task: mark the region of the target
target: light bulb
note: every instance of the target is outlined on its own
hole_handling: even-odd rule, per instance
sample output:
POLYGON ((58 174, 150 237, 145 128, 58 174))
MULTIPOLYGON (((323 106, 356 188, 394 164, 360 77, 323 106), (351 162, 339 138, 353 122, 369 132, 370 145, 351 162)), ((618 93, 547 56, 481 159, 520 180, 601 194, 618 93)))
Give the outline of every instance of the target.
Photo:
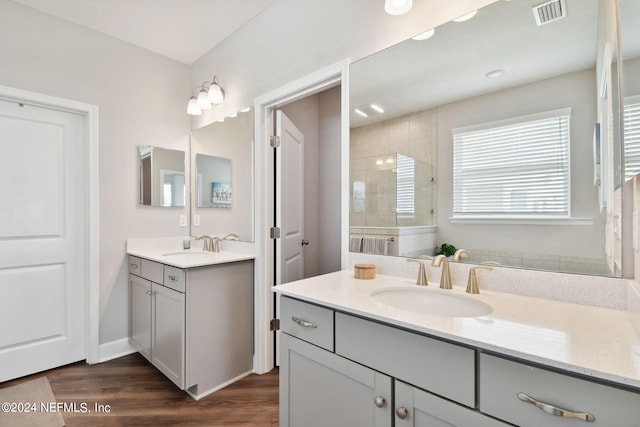
POLYGON ((192 96, 189 101, 188 103, 187 112, 189 115, 201 115, 202 113, 201 109, 198 105, 197 100, 195 96, 192 96))
POLYGON ((410 11, 412 7, 412 0, 385 0, 385 12, 391 15, 397 16, 398 15, 402 15, 410 11))
POLYGON ((197 103, 201 110, 207 110, 212 108, 212 105, 208 97, 208 95, 204 88, 199 92, 199 93, 197 97, 197 103))
POLYGON ((208 94, 208 98, 211 103, 215 105, 224 103, 224 95, 222 91, 222 90, 218 84, 214 82, 209 88, 208 94))

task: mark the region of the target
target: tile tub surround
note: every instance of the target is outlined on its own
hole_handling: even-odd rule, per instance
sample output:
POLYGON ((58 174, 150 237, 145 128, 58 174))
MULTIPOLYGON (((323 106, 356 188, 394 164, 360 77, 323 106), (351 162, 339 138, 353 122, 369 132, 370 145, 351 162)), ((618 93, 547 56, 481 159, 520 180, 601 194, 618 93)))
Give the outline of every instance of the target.
POLYGON ((468 295, 458 286, 452 290, 440 290, 436 282, 429 285, 432 291, 463 295, 491 305, 494 312, 475 318, 453 318, 406 311, 383 305, 371 297, 371 292, 379 288, 406 287, 415 289, 415 278, 394 277, 380 274, 373 280, 356 280, 351 269, 286 284, 274 288, 275 292, 389 324, 535 363, 631 387, 640 391, 640 337, 626 311, 577 304, 486 290, 478 295, 468 295))
POLYGON ((191 247, 188 251, 183 249, 183 240, 188 238, 188 235, 183 237, 152 238, 136 239, 128 239, 126 242, 126 250, 127 254, 155 261, 180 268, 187 268, 231 262, 253 259, 255 258, 254 244, 251 242, 246 242, 227 240, 221 241, 221 252, 217 253, 211 252, 205 252, 207 256, 203 257, 199 255, 203 253, 203 241, 191 239, 191 247), (175 259, 162 255, 169 253, 188 253, 198 254, 193 259, 185 258, 175 259))
MULTIPOLYGON (((503 267, 492 267, 494 271, 481 271, 477 273, 481 291, 486 290, 508 293, 586 305, 622 310, 627 309, 628 289, 628 280, 601 276, 594 276, 503 267)), ((367 254, 349 253, 347 269, 352 271, 353 267, 356 263, 367 263, 376 265, 378 273, 415 279, 417 275, 417 266, 413 263, 407 263, 406 258, 373 255, 367 254)), ((475 265, 470 264, 450 262, 450 269, 454 287, 465 289, 470 268, 475 265)), ((439 284, 441 269, 433 267, 427 262, 427 273, 430 281, 439 284)))

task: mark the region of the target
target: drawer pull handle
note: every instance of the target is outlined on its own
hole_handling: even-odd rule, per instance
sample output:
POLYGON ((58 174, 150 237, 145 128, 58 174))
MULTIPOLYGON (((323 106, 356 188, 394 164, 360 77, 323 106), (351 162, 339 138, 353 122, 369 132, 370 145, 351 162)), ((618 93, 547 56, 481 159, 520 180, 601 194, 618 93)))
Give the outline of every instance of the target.
POLYGON ((383 408, 384 407, 386 403, 386 399, 382 396, 377 396, 374 401, 375 405, 379 408, 383 408))
POLYGON ((408 412, 407 408, 403 407, 398 407, 395 412, 399 419, 406 419, 408 416, 408 412))
POLYGON ((295 316, 293 316, 292 319, 295 323, 303 327, 317 328, 318 325, 314 322, 309 322, 301 319, 295 316))
POLYGON ((175 281, 174 282, 178 280, 177 276, 170 276, 172 275, 168 276, 168 277, 171 281, 175 281))
POLYGON ((132 269, 136 269, 138 268, 138 264, 132 263, 131 265, 130 263, 130 268, 132 269))
POLYGON ((555 416, 563 417, 568 418, 576 418, 584 421, 591 422, 595 421, 595 417, 591 413, 575 412, 564 409, 559 408, 555 406, 545 403, 539 401, 531 397, 524 393, 518 393, 518 397, 521 401, 532 404, 545 412, 555 416))

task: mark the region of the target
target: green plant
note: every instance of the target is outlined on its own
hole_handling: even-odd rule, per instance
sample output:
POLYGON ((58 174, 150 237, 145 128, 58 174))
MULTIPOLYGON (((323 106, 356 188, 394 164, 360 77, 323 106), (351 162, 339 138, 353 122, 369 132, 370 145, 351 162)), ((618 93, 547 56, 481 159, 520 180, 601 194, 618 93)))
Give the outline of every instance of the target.
POLYGON ((434 255, 444 255, 447 257, 454 255, 456 251, 456 247, 450 244, 444 243, 436 247, 435 250, 434 255))

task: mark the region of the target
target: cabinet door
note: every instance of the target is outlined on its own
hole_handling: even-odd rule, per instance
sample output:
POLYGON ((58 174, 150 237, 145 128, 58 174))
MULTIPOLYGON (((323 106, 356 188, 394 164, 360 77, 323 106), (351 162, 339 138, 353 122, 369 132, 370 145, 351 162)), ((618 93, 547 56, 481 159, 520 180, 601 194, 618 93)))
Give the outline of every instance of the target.
POLYGON ((395 427, 450 427, 454 426, 463 427, 471 426, 480 427, 509 426, 497 420, 488 417, 480 413, 396 380, 394 385, 395 389, 395 427))
POLYGON ((383 427, 392 425, 392 407, 391 378, 286 334, 282 334, 281 345, 280 389, 280 425, 284 427, 347 427, 362 426, 383 427))
POLYGON ((152 363, 179 387, 184 390, 184 380, 185 324, 185 301, 184 294, 152 282, 153 306, 152 363))
POLYGON ((151 361, 151 335, 152 313, 151 282, 135 275, 129 275, 130 291, 130 343, 142 356, 151 361))

